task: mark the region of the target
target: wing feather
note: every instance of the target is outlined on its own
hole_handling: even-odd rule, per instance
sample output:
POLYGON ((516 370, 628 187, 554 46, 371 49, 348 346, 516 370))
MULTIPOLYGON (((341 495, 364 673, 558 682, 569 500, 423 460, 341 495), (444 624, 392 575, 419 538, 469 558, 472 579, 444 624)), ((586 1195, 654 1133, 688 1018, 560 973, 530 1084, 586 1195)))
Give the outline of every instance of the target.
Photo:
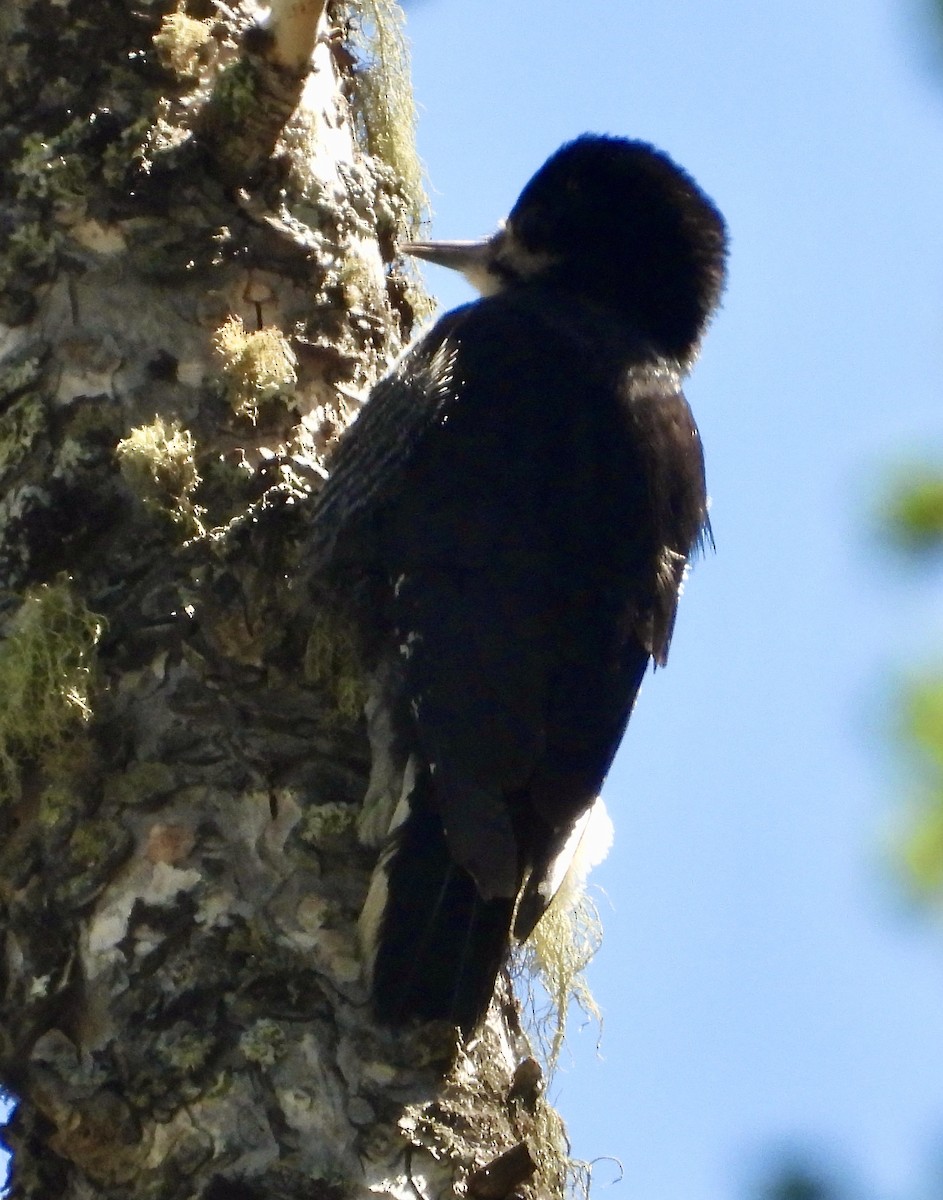
POLYGON ((339 442, 330 462, 330 475, 315 502, 310 552, 312 564, 324 565, 330 561, 343 530, 361 514, 382 504, 386 490, 400 486, 402 469, 436 425, 453 391, 453 377, 457 348, 448 335, 450 325, 438 324, 397 366, 373 387, 369 400, 339 442), (430 345, 434 338, 439 345, 430 345))

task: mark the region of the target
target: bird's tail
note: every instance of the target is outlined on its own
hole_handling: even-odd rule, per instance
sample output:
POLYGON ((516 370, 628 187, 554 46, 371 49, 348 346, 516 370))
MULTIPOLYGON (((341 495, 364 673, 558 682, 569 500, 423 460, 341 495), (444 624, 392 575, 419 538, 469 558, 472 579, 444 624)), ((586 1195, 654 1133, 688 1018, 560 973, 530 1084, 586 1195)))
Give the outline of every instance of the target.
POLYGON ((492 996, 498 972, 507 957, 514 902, 506 897, 483 901, 471 876, 451 859, 440 817, 432 798, 430 776, 422 772, 409 799, 409 811, 378 866, 362 922, 368 957, 372 957, 372 995, 375 1014, 382 1023, 397 1026, 414 1021, 447 1020, 469 1034, 484 1016, 492 996))

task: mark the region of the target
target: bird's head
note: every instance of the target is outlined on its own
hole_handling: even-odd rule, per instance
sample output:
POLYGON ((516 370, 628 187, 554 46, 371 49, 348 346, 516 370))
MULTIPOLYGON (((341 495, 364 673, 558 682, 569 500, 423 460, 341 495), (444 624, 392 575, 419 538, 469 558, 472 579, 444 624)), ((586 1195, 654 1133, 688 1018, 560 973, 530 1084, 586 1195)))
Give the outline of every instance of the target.
POLYGON ((605 307, 637 326, 665 354, 689 363, 724 287, 727 232, 721 215, 692 179, 665 154, 640 141, 588 134, 562 146, 524 187, 505 224, 492 237, 476 242, 413 242, 401 247, 407 253, 461 271, 484 296, 511 287, 536 283, 574 294, 605 307))

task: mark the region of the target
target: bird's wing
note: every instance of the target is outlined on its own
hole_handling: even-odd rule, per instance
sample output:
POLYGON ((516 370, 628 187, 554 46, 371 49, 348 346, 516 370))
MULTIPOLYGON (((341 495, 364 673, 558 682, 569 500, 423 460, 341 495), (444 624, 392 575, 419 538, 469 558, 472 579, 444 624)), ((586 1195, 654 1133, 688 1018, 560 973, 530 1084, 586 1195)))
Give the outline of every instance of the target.
POLYGON ((642 449, 650 490, 649 518, 657 557, 651 564, 653 589, 645 604, 630 616, 638 636, 659 667, 666 664, 679 599, 690 558, 711 541, 700 436, 681 386, 680 372, 668 362, 644 362, 630 369, 625 379, 625 400, 632 413, 636 444, 642 449))
POLYGON ((440 321, 429 334, 405 355, 394 369, 378 381, 356 419, 341 438, 330 461, 330 475, 315 501, 311 548, 312 562, 323 564, 330 561, 341 532, 363 512, 382 503, 384 492, 399 483, 401 470, 423 439, 435 426, 437 413, 453 392, 455 348, 449 337, 452 320, 440 321))

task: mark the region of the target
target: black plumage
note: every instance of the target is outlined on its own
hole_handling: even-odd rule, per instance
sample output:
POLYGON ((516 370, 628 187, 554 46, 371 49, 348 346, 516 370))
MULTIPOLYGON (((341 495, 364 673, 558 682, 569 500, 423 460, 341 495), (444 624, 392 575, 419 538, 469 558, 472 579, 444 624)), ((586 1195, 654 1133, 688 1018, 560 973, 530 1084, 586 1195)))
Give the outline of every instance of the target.
POLYGON ((374 689, 368 706, 374 764, 362 828, 367 839, 384 845, 365 917, 375 1008, 382 1021, 447 1018, 469 1032, 485 1012, 512 935, 527 936, 549 899, 540 888, 574 824, 593 802, 616 752, 648 663, 666 662, 683 573, 709 528, 701 443, 680 385, 723 287, 726 238, 722 217, 689 177, 665 156, 642 142, 587 135, 561 148, 527 185, 502 230, 483 243, 413 243, 406 251, 463 270, 484 295, 441 318, 373 389, 367 406, 336 448, 330 477, 317 500, 311 560, 359 626, 374 689))

